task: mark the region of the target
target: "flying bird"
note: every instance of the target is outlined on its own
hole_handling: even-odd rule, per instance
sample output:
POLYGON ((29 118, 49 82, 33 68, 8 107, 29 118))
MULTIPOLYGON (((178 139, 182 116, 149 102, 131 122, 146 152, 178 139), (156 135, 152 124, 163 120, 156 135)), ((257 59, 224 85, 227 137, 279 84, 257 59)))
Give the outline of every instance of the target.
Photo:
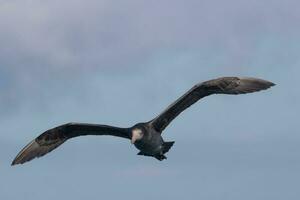
POLYGON ((40 157, 50 152, 68 140, 79 136, 94 135, 109 135, 123 138, 131 140, 131 142, 140 152, 136 155, 140 155, 153 157, 161 161, 167 158, 165 155, 173 145, 175 141, 165 142, 162 136, 162 134, 166 127, 182 112, 202 98, 214 94, 223 94, 234 95, 250 93, 265 90, 275 85, 274 83, 265 80, 254 78, 224 77, 223 78, 219 78, 197 84, 172 104, 159 115, 150 121, 143 123, 139 123, 129 128, 122 128, 105 125, 80 123, 68 123, 51 129, 46 131, 32 141, 26 146, 21 151, 16 157, 11 165, 22 164, 35 158, 40 157))

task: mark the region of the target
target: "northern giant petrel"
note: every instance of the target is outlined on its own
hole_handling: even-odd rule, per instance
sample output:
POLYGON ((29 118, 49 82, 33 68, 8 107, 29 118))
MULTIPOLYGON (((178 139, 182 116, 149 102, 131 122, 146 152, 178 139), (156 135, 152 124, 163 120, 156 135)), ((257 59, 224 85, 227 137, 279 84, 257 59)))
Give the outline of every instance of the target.
POLYGON ((122 128, 105 125, 78 123, 68 123, 46 131, 31 142, 18 154, 11 165, 22 164, 35 158, 43 156, 62 144, 69 139, 79 136, 90 135, 110 135, 130 139, 132 144, 141 151, 137 155, 151 156, 161 161, 162 160, 166 159, 165 153, 167 153, 175 142, 165 142, 161 135, 165 128, 183 111, 202 98, 214 94, 226 94, 235 95, 255 92, 267 89, 276 84, 261 79, 251 78, 224 77, 197 84, 154 119, 145 123, 139 123, 129 128, 122 128))

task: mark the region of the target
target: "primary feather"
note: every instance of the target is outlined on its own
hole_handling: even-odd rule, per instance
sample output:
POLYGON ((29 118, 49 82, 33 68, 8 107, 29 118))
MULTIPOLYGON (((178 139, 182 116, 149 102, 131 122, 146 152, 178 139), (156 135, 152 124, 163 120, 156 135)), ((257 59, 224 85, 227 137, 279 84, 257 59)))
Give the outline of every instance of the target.
POLYGON ((267 89, 276 84, 261 79, 253 78, 224 77, 222 78, 215 79, 198 84, 193 87, 186 93, 176 101, 172 104, 164 111, 158 116, 150 122, 157 131, 162 132, 171 122, 174 119, 182 112, 202 98, 214 94, 228 94, 233 95, 250 93, 259 91, 267 89))
POLYGON ((171 148, 174 142, 165 142, 161 135, 163 131, 179 114, 202 98, 214 94, 226 94, 235 95, 255 92, 267 89, 276 84, 261 79, 253 78, 223 77, 198 84, 193 87, 158 116, 154 119, 147 123, 139 123, 130 128, 121 128, 104 125, 77 123, 69 123, 49 130, 40 135, 26 146, 23 149, 16 157, 12 163, 12 165, 21 164, 44 155, 55 149, 69 139, 80 136, 87 135, 108 135, 131 139, 135 145, 140 151, 139 155, 145 155, 154 157, 160 160, 166 159, 165 153, 171 148), (136 135, 138 130, 138 138, 136 135))
POLYGON ((45 132, 31 142, 26 146, 21 151, 16 157, 11 165, 22 164, 31 160, 42 156, 50 152, 62 144, 69 139, 80 136, 89 135, 110 135, 129 139, 130 135, 128 129, 120 128, 105 125, 101 125, 78 123, 70 123, 51 129, 45 132))

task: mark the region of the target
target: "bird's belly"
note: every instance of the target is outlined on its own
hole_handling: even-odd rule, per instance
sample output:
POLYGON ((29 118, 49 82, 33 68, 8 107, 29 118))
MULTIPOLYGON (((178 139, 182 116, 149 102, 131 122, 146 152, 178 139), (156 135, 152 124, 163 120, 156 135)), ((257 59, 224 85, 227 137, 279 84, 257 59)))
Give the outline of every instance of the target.
POLYGON ((161 153, 162 149, 162 144, 164 143, 160 142, 146 142, 140 141, 142 142, 137 142, 135 145, 137 149, 138 149, 142 152, 148 155, 156 155, 161 153))

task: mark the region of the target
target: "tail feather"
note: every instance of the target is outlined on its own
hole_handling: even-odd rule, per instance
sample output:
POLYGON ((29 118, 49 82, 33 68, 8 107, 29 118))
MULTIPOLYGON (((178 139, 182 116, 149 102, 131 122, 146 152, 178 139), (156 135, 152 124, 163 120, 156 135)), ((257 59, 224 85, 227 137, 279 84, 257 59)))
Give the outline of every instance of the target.
POLYGON ((157 160, 162 161, 168 158, 164 155, 156 155, 154 156, 157 160))
POLYGON ((171 142, 165 142, 163 145, 163 152, 164 154, 168 152, 174 144, 176 142, 173 141, 171 142))

